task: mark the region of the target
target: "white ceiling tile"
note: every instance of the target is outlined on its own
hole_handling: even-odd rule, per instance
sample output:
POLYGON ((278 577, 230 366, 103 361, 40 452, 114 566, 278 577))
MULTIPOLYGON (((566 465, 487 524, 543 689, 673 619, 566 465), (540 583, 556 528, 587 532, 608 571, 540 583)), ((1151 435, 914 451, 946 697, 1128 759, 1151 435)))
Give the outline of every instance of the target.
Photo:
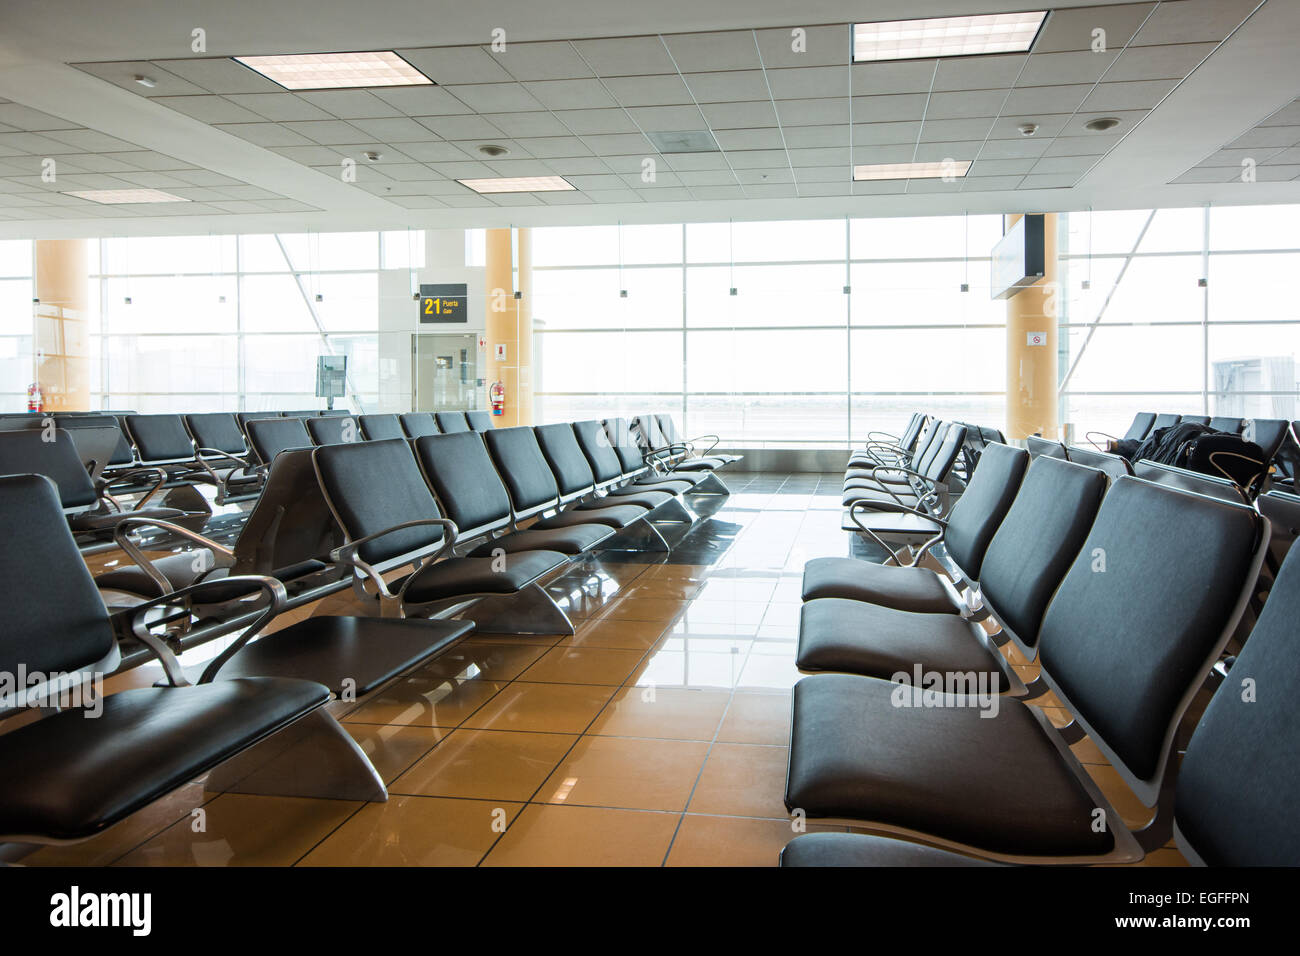
POLYGON ((641 196, 638 192, 626 187, 619 189, 606 189, 586 191, 587 195, 595 202, 604 204, 623 203, 634 203, 643 201, 641 196))
POLYGON ((941 92, 975 89, 1004 89, 1013 85, 1028 57, 1024 54, 996 54, 979 56, 946 58, 939 61, 935 76, 934 91, 941 92))
POLYGON ((217 125, 215 128, 260 146, 281 146, 312 145, 313 141, 297 132, 279 124, 278 123, 253 123, 217 125))
MULTIPOLYGON (((958 161, 974 160, 980 152, 981 143, 977 141, 955 141, 945 142, 922 143, 917 146, 913 158, 916 162, 940 162, 950 159, 958 161)), ((855 158, 855 162, 862 161, 855 158)))
POLYGON ((848 95, 853 74, 851 68, 846 64, 841 66, 833 66, 775 69, 767 69, 767 79, 774 97, 784 99, 831 97, 848 95))
POLYGON ((1105 75, 1106 81, 1129 81, 1184 78, 1207 56, 1215 50, 1216 43, 1191 43, 1175 45, 1128 47, 1105 75))
MULTIPOLYGON (((697 130, 703 128, 704 122, 701 117, 701 108, 691 106, 630 107, 627 112, 639 128, 647 132, 697 130)), ((704 105, 703 109, 707 111, 709 107, 704 105)))
POLYGON ((1264 127, 1286 125, 1294 126, 1300 124, 1300 99, 1297 99, 1273 113, 1258 125, 1264 127))
POLYGON ((1022 180, 1019 188, 1023 190, 1030 189, 1065 188, 1073 186, 1079 178, 1074 175, 1051 174, 1053 175, 1029 175, 1022 180))
POLYGON ((508 177, 519 177, 542 176, 550 175, 552 171, 549 165, 540 160, 523 158, 491 158, 485 161, 494 171, 497 176, 508 177))
POLYGON ((847 144, 841 147, 833 147, 802 149, 789 149, 787 154, 792 165, 799 167, 806 167, 836 165, 847 165, 851 160, 851 151, 847 144))
POLYGON ((998 160, 981 158, 972 165, 966 178, 1013 176, 1021 176, 1028 173, 1034 165, 1035 160, 1029 158, 1025 159, 1008 159, 998 160))
POLYGON ((1059 136, 1053 139, 1043 155, 1048 156, 1068 156, 1101 155, 1109 151, 1118 141, 1118 137, 1093 134, 1086 136, 1059 136))
POLYGON ((394 196, 387 199, 389 201, 403 207, 415 209, 430 208, 445 208, 445 204, 438 199, 427 196, 394 196))
POLYGON ((495 205, 486 197, 462 187, 462 192, 438 198, 446 206, 456 208, 491 207, 495 205))
POLYGON ((682 185, 676 174, 671 171, 656 168, 653 180, 647 182, 643 180, 639 171, 631 173, 621 173, 620 178, 628 185, 636 189, 659 190, 678 187, 682 185))
POLYGON ((207 170, 177 170, 173 174, 176 178, 197 186, 213 187, 236 184, 236 180, 218 173, 207 170))
POLYGON ((685 73, 684 79, 696 102, 707 103, 768 99, 770 95, 763 70, 751 70, 685 73))
POLYGON ((927 59, 919 60, 867 62, 853 64, 850 69, 853 95, 878 95, 916 93, 929 93, 936 74, 936 61, 927 59))
POLYGON ((571 136, 558 136, 556 137, 540 137, 524 139, 519 141, 519 146, 524 149, 531 155, 538 158, 573 157, 591 156, 591 151, 580 138, 571 136))
POLYGON ((656 36, 610 39, 575 40, 574 47, 600 77, 611 77, 665 74, 675 72, 675 68, 661 40, 656 36))
POLYGON ((733 186, 723 185, 703 186, 693 187, 692 191, 698 200, 718 200, 743 199, 745 195, 743 188, 738 185, 733 186))
POLYGON ((692 202, 694 198, 690 190, 681 187, 657 188, 643 187, 639 190, 644 201, 651 202, 692 202))
POLYGON ((784 128, 782 132, 787 148, 812 148, 843 145, 850 141, 850 128, 846 123, 837 125, 805 126, 784 128))
POLYGON ((749 30, 708 33, 676 34, 663 37, 681 74, 713 71, 758 69, 761 65, 754 37, 749 30))
POLYGON ((464 149, 454 143, 448 142, 427 142, 423 143, 409 143, 403 144, 403 152, 412 159, 423 163, 453 161, 461 161, 471 158, 464 149))
POLYGON ((769 128, 718 130, 715 134, 715 140, 722 149, 731 150, 782 149, 785 145, 780 128, 768 127, 769 128))
POLYGON ((1027 64, 1018 81, 1020 87, 1075 84, 1091 84, 1097 82, 1119 57, 1118 49, 1108 48, 1106 52, 1081 51, 1042 53, 1034 53, 1029 56, 1027 64))
POLYGON ((852 164, 876 164, 910 162, 915 158, 917 147, 910 145, 854 145, 852 152, 852 164))
POLYGON ((746 168, 734 170, 736 177, 741 184, 747 186, 753 184, 765 184, 772 185, 794 183, 794 177, 791 168, 787 165, 760 168, 746 168))
POLYGON ((168 97, 153 97, 152 101, 209 124, 216 123, 255 122, 263 119, 259 115, 219 96, 205 94, 199 95, 168 97))
POLYGON ((403 117, 370 119, 359 119, 352 121, 352 125, 365 132, 368 136, 392 143, 415 142, 428 142, 431 138, 430 130, 414 120, 403 117))
MULTIPOLYGON (((1066 123, 1071 117, 1067 114, 1032 113, 1007 114, 993 121, 988 133, 989 139, 1033 139, 1041 141, 1049 140, 1062 132, 1066 123), (1026 137, 1020 131, 1020 126, 1030 122, 1038 127, 1033 137, 1026 137)), ((1084 120, 1080 119, 1080 128, 1084 120)), ((988 123, 987 119, 979 122, 988 123)))
POLYGON ((656 154, 639 153, 634 155, 618 156, 604 156, 602 160, 607 170, 619 174, 635 174, 639 175, 648 168, 654 171, 656 176, 661 177, 668 174, 670 168, 667 157, 656 154), (647 167, 645 162, 648 158, 653 165, 647 167))
MULTIPOLYGON (((891 123, 855 123, 852 128, 853 144, 858 145, 893 145, 904 144, 911 145, 917 142, 922 126, 920 122, 893 122, 891 123)), ((787 143, 792 144, 791 136, 787 132, 787 143)))
POLYGON ((801 184, 830 182, 846 184, 851 181, 852 169, 850 164, 846 163, 839 166, 794 167, 795 180, 801 184))
POLYGON ((203 93, 205 90, 147 61, 127 61, 123 62, 97 62, 73 64, 76 68, 140 95, 182 95, 203 93), (151 88, 142 87, 136 80, 136 76, 145 76, 154 80, 156 85, 151 88))
POLYGON ((495 175, 487 164, 476 162, 468 161, 466 162, 441 162, 428 164, 439 174, 449 179, 491 178, 495 175))
MULTIPOLYGON (((488 137, 500 137, 504 131, 496 124, 489 122, 488 118, 475 115, 463 116, 422 116, 417 118, 417 122, 434 134, 443 138, 455 140, 488 137)), ((524 114, 525 115, 544 116, 549 114, 524 114)))
MULTIPOLYGON (((387 183, 392 181, 383 172, 372 165, 364 165, 359 161, 349 174, 356 176, 351 182, 360 183, 387 183)), ((342 165, 330 164, 311 167, 324 175, 342 181, 342 165)), ((358 157, 352 157, 355 161, 358 157)))
POLYGON ((1258 4, 1258 0, 1178 0, 1161 4, 1147 21, 1133 41, 1133 46, 1141 46, 1222 40, 1246 18, 1258 4))
POLYGON ((992 140, 984 143, 979 154, 980 159, 1003 159, 1034 158, 1042 155, 1051 144, 1051 139, 1021 138, 1016 139, 992 140))
POLYGON ((477 45, 396 50, 396 52, 423 73, 440 85, 503 82, 511 81, 511 77, 493 55, 477 45))
POLYGON ((794 28, 766 29, 756 31, 758 42, 764 65, 768 68, 799 67, 809 67, 847 64, 850 58, 851 28, 849 24, 837 24, 828 26, 804 27, 802 37, 796 37, 793 32, 794 28))
POLYGON ((114 158, 142 169, 165 170, 175 170, 192 168, 189 164, 163 154, 147 150, 134 151, 115 153, 114 158))
POLYGON ((1267 164, 1259 166, 1256 170, 1256 182, 1289 182, 1300 176, 1300 164, 1267 164))
POLYGON ((705 153, 691 153, 673 154, 664 158, 670 167, 676 171, 691 170, 716 170, 728 168, 724 154, 717 152, 707 152, 705 153))
POLYGON ((406 88, 375 90, 374 95, 401 113, 412 116, 466 114, 470 109, 443 87, 414 86, 406 88))
POLYGON ((607 91, 597 78, 529 82, 524 84, 529 93, 544 106, 552 110, 598 108, 613 107, 619 105, 607 91))
POLYGON ((869 123, 911 121, 920 121, 925 114, 927 99, 926 94, 894 94, 874 96, 855 96, 852 101, 852 114, 854 123, 869 123))
POLYGON ((221 94, 234 93, 283 92, 284 88, 232 59, 222 57, 216 58, 174 59, 152 61, 155 65, 211 93, 221 94))
POLYGON ((312 147, 273 147, 272 151, 278 153, 286 158, 299 163, 314 166, 332 163, 338 165, 344 157, 343 154, 335 150, 322 146, 312 147))
POLYGON ((535 194, 545 205, 572 205, 589 204, 593 201, 584 193, 576 191, 550 191, 535 194))
POLYGON ((996 191, 1016 189, 1023 180, 1023 176, 1018 174, 999 176, 978 177, 969 174, 962 178, 962 192, 996 191))
POLYGON ((143 188, 171 190, 181 188, 188 188, 188 184, 172 175, 166 173, 146 171, 120 173, 116 177, 143 188))
POLYGON ((521 83, 498 83, 494 84, 472 84, 447 87, 448 91, 476 112, 483 113, 542 110, 543 106, 533 97, 521 83))
POLYGON ((910 194, 953 193, 961 192, 963 187, 963 179, 959 178, 955 179, 951 182, 946 182, 941 179, 918 179, 907 180, 906 192, 910 194))
POLYGON ((923 142, 934 142, 983 139, 994 124, 989 118, 964 119, 933 120, 925 122, 922 127, 919 139, 923 142))
POLYGON ((1004 114, 1070 113, 1078 109, 1091 88, 1083 83, 1070 85, 1017 88, 1011 91, 1004 110, 1004 114))
MULTIPOLYGON (((821 126, 841 124, 847 125, 850 119, 849 97, 803 100, 782 100, 777 103, 781 125, 786 127, 807 126, 821 126)), ((749 125, 770 125, 770 123, 750 123, 749 125)))
POLYGON ((846 196, 852 193, 852 182, 846 178, 832 182, 808 182, 800 181, 798 189, 800 197, 809 197, 846 196))
POLYGON ((719 170, 690 170, 677 172, 678 179, 687 187, 708 186, 736 185, 737 181, 731 170, 723 169, 719 170))
POLYGON ((1109 6, 1054 9, 1033 45, 1032 52, 1089 51, 1092 47, 1094 29, 1105 30, 1105 42, 1108 49, 1117 50, 1126 45, 1156 4, 1152 3, 1140 3, 1109 6))
POLYGON ((757 183, 744 185, 746 197, 767 199, 780 198, 795 198, 798 194, 795 186, 792 181, 788 183, 757 183))
POLYGON ((975 91, 959 91, 936 93, 930 96, 929 101, 925 108, 924 114, 927 120, 985 117, 996 117, 1001 111, 1002 104, 1009 93, 1002 90, 979 90, 975 91))
POLYGON ((852 191, 854 195, 900 194, 905 191, 907 180, 886 180, 882 181, 873 181, 853 182, 852 191))
POLYGON ((1300 148, 1292 147, 1283 150, 1268 157, 1267 164, 1293 164, 1300 163, 1300 148))
POLYGON ((676 74, 604 78, 603 82, 618 102, 623 107, 689 104, 693 102, 691 95, 682 79, 676 74))
POLYGON ((331 115, 313 104, 292 93, 230 94, 226 99, 271 121, 280 122, 300 120, 331 119, 331 115))
POLYGON ((1261 126, 1248 131, 1244 134, 1226 145, 1230 147, 1254 148, 1267 147, 1281 148, 1293 145, 1300 141, 1300 128, 1288 126, 1261 126))
POLYGON ((1178 80, 1156 80, 1155 81, 1105 82, 1098 85, 1084 101, 1081 110, 1087 112, 1110 112, 1135 109, 1147 109, 1154 108, 1161 98, 1173 89, 1178 80))
POLYGON ((1097 156, 1067 156, 1049 157, 1045 156, 1036 161, 1032 171, 1032 175, 1065 174, 1073 174, 1077 177, 1097 163, 1097 156))
POLYGON ((331 120, 327 121, 308 121, 283 124, 288 128, 314 142, 323 145, 354 144, 369 138, 357 128, 341 120, 331 120))
POLYGON ((58 130, 78 129, 80 125, 15 103, 0 104, 0 123, 5 124, 15 129, 36 132, 58 130))
POLYGON ((789 159, 784 149, 776 150, 741 150, 727 153, 726 158, 732 169, 737 171, 738 176, 741 169, 761 169, 788 165, 789 159))
MULTIPOLYGON (((1125 134, 1149 114, 1150 110, 1107 110, 1104 115, 1119 119, 1121 125, 1108 132, 1094 133, 1085 129, 1085 124, 1098 116, 1093 112, 1081 112, 1071 117, 1046 117, 1049 125, 1058 125, 1057 120, 1063 120, 1065 124, 1058 129, 1052 130, 1052 135, 1087 136, 1107 136, 1117 138, 1125 134)), ((1037 135, 1042 136, 1049 132, 1044 126, 1037 135)), ((1001 136, 1005 130, 998 128, 997 134, 1001 136)), ((1009 129, 1005 135, 1011 135, 1009 129)))
POLYGON ((576 110, 556 111, 555 115, 568 131, 579 135, 629 133, 637 131, 636 123, 621 109, 593 109, 591 110, 576 110))
POLYGON ((567 157, 548 159, 547 164, 555 174, 566 176, 599 174, 607 172, 608 168, 600 158, 594 157, 567 157))
MULTIPOLYGON (((512 137, 553 136, 567 135, 569 131, 563 123, 549 112, 505 112, 485 114, 483 118, 507 135, 512 137)), ((421 122, 437 131, 438 123, 431 123, 430 118, 421 118, 421 122)))
POLYGON ((95 130, 85 129, 67 129, 49 132, 48 139, 69 144, 80 150, 98 152, 129 152, 137 150, 136 146, 123 140, 95 130))
POLYGON ((400 111, 366 90, 328 90, 322 91, 304 92, 300 94, 304 99, 341 119, 394 117, 401 115, 400 111))
POLYGON ((594 74, 585 61, 567 41, 551 41, 547 42, 507 42, 505 51, 491 53, 500 65, 518 81, 587 78, 594 74))
POLYGON ((647 154, 654 151, 648 140, 640 133, 626 133, 624 134, 595 134, 582 136, 582 142, 597 155, 627 155, 637 153, 647 154))
POLYGON ((1257 162, 1262 158, 1258 150, 1246 148, 1248 149, 1221 149, 1212 154, 1197 165, 1204 167, 1230 167, 1239 168, 1244 160, 1253 160, 1257 162))
POLYGON ((585 191, 609 188, 619 188, 625 185, 621 177, 612 173, 607 174, 581 175, 576 174, 566 177, 570 183, 577 188, 585 191))

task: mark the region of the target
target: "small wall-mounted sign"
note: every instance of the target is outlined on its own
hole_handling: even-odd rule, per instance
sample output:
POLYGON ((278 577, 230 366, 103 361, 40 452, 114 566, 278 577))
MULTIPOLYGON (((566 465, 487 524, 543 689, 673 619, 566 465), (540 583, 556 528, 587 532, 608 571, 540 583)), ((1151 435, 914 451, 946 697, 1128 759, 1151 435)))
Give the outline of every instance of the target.
POLYGON ((419 300, 419 321, 423 324, 452 323, 467 323, 467 283, 452 284, 421 284, 419 300))
POLYGON ((1027 332, 1027 346, 1033 347, 1036 346, 1045 346, 1047 343, 1047 337, 1045 332, 1027 332))
POLYGON ((503 362, 507 361, 507 346, 503 343, 498 343, 495 347, 495 360, 499 362, 503 362))

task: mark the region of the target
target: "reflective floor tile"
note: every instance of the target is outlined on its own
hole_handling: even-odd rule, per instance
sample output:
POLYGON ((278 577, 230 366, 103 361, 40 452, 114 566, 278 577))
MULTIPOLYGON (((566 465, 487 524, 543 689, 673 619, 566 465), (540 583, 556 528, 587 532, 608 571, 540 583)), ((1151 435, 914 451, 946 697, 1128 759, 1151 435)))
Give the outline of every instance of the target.
POLYGON ((578 738, 571 735, 462 729, 454 732, 437 747, 389 786, 390 793, 472 798, 523 802, 530 798, 578 738))
MULTIPOLYGON (((666 866, 721 867, 778 867, 781 850, 796 836, 789 820, 769 820, 701 815, 688 813, 683 818, 666 861, 666 866)), ((806 832, 829 832, 838 828, 809 825, 806 832)))
POLYGON ((735 694, 732 699, 718 732, 717 740, 721 742, 788 746, 790 737, 791 699, 788 694, 735 694))
POLYGON ((366 754, 387 785, 440 742, 450 731, 443 728, 394 725, 381 725, 358 723, 344 724, 345 728, 366 754))
POLYGON ((729 689, 735 686, 745 665, 746 656, 742 653, 729 653, 661 650, 655 649, 638 670, 635 682, 638 686, 648 686, 714 689, 729 689))
POLYGON ((656 643, 665 630, 662 622, 647 622, 604 620, 598 620, 578 626, 576 634, 565 638, 559 642, 559 646, 594 648, 605 648, 646 651, 656 643))
POLYGON ((525 808, 484 860, 485 866, 660 866, 667 853, 681 814, 572 806, 534 804, 525 808))
POLYGON ((546 652, 542 647, 517 643, 512 639, 494 635, 500 643, 459 644, 420 668, 415 675, 436 678, 482 678, 495 681, 507 681, 515 679, 532 663, 546 652))
POLYGON ((342 718, 344 722, 409 725, 454 728, 505 687, 505 683, 478 679, 459 681, 426 677, 413 677, 395 684, 342 718))
POLYGON ((684 810, 708 749, 706 742, 586 736, 579 741, 554 770, 535 798, 537 802, 653 810, 684 810))
POLYGON ((716 743, 711 750, 688 808, 691 813, 773 818, 786 818, 788 814, 783 802, 788 751, 788 747, 716 743))
POLYGON ((707 741, 712 740, 731 697, 730 692, 661 687, 630 687, 619 690, 598 717, 587 732, 594 735, 629 737, 647 737, 707 741))
POLYGON ((464 722, 464 728, 579 734, 584 731, 609 700, 614 688, 608 685, 565 684, 517 681, 508 686, 464 722))
POLYGON ((556 646, 524 672, 523 679, 532 682, 547 682, 618 685, 627 680, 644 656, 644 652, 637 650, 556 646))

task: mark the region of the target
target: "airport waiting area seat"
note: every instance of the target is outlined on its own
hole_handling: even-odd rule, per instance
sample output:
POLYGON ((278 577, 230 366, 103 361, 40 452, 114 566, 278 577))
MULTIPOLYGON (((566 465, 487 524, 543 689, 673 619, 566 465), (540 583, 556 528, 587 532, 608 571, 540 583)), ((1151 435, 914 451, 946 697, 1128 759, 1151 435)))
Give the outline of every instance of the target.
POLYGON ((438 428, 443 434, 471 431, 471 427, 464 411, 440 411, 433 414, 438 428))

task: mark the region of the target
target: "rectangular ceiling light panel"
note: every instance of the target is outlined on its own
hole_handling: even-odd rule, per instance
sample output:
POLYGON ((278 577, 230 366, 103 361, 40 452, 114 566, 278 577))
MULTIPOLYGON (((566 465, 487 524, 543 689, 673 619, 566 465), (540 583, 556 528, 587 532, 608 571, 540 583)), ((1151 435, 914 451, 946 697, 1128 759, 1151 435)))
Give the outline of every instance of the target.
POLYGON ((941 179, 946 177, 963 178, 969 170, 972 161, 953 161, 883 164, 863 164, 854 166, 853 178, 857 181, 912 179, 941 179))
POLYGON ((963 56, 1029 51, 1046 16, 1046 11, 935 18, 853 24, 853 62, 963 56))
POLYGON ((512 193, 562 191, 574 190, 576 188, 561 176, 539 176, 537 177, 516 177, 456 180, 461 184, 479 193, 512 193))
POLYGON ((118 189, 71 191, 65 194, 103 204, 130 204, 176 202, 187 202, 191 200, 158 190, 140 188, 142 189, 118 189))
POLYGON ((392 51, 310 54, 234 57, 237 61, 289 90, 311 90, 429 85, 434 82, 392 51))

